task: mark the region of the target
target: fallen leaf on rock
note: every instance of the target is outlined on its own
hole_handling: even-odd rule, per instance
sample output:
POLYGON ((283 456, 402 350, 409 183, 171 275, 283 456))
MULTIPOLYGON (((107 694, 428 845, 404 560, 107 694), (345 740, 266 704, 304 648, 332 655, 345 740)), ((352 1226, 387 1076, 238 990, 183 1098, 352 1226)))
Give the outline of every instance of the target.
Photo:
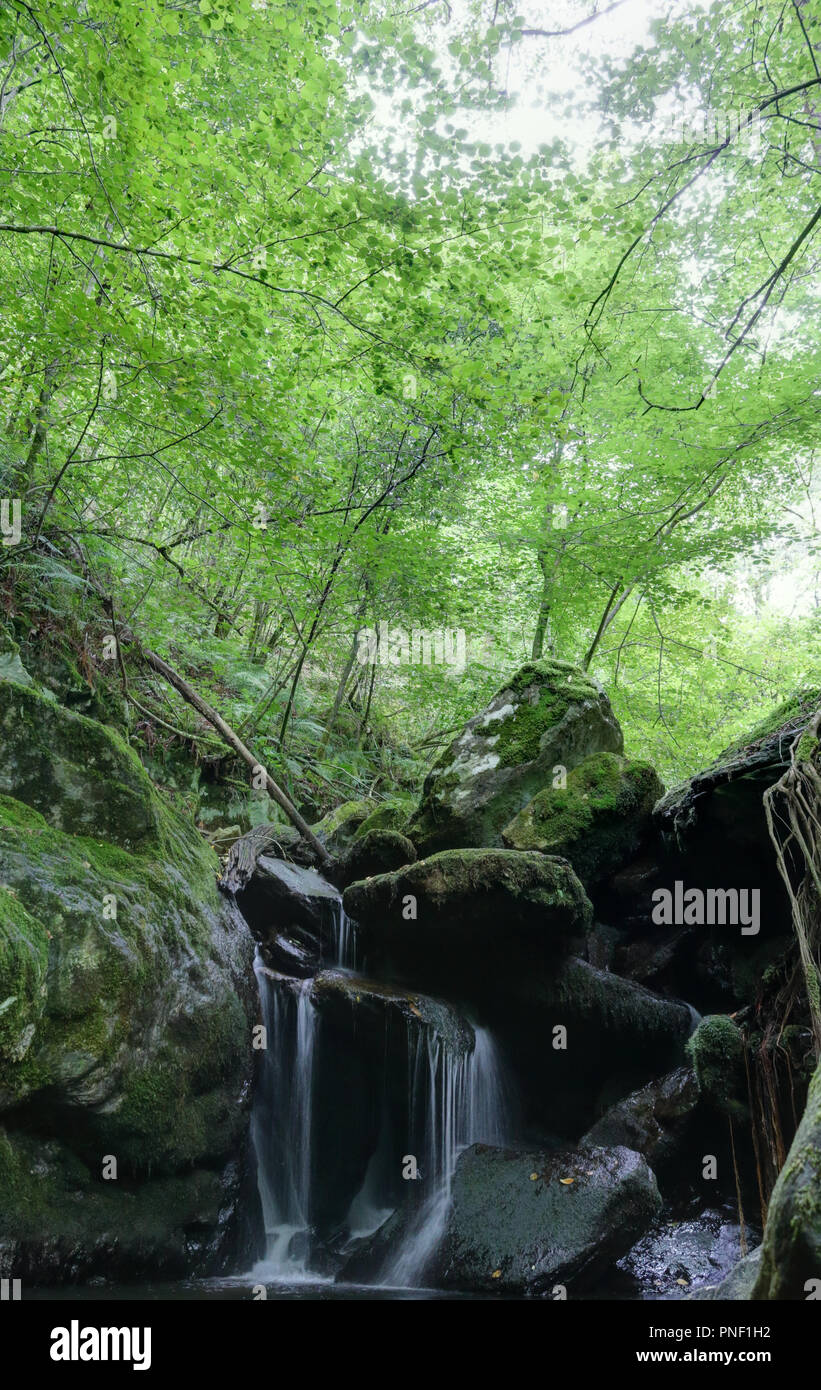
POLYGON ((501 1269, 496 1269, 498 1270, 493 1271, 492 1276, 493 1279, 497 1279, 501 1277, 501 1273, 502 1273, 501 1269))
POLYGON ((560 1178, 558 1181, 564 1185, 570 1185, 575 1182, 575 1178, 560 1178))

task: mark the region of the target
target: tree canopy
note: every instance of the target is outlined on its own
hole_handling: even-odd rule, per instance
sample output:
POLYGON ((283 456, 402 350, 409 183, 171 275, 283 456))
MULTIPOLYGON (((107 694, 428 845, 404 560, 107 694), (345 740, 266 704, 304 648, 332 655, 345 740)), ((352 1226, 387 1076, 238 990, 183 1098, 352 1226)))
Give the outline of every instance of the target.
MULTIPOLYGON (((691 771, 796 686, 821 684, 818 560, 821 193, 821 17, 806 0, 653 1, 643 24, 637 0, 520 5, 511 0, 334 3, 330 0, 9 0, 0 14, 0 291, 3 323, 1 496, 21 503, 21 535, 0 552, 5 620, 45 623, 49 613, 74 613, 90 681, 112 621, 189 673, 300 802, 402 784, 522 659, 549 653, 585 666, 607 685, 633 750, 653 757, 668 780, 691 771), (387 633, 463 632, 466 659, 421 659, 387 633), (376 661, 360 661, 362 628, 377 634, 376 661)), ((122 674, 141 736, 180 739, 214 757, 213 739, 151 676, 122 674)))

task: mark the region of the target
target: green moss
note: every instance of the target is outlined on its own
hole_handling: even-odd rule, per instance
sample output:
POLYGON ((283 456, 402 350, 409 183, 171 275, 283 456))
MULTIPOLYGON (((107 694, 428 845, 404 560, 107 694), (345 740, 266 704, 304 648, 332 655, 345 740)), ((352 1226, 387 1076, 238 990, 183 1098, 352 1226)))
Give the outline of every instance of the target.
POLYGON ((409 818, 412 808, 410 802, 397 800, 387 800, 379 805, 376 810, 372 811, 360 825, 354 836, 354 841, 358 841, 372 830, 391 830, 402 831, 409 818))
POLYGON ((811 761, 815 754, 819 744, 818 738, 810 733, 809 730, 805 730, 798 742, 795 755, 796 762, 806 762, 811 761))
POLYGON ((650 764, 632 762, 614 753, 605 752, 591 755, 569 773, 565 787, 545 787, 502 831, 503 843, 520 850, 531 849, 568 858, 583 881, 594 882, 614 871, 623 860, 638 847, 654 804, 663 793, 663 787, 650 764))
POLYGON ((748 1114, 746 1072, 744 1053, 744 1039, 740 1030, 728 1015, 710 1015, 703 1018, 688 1042, 687 1047, 698 1081, 701 1093, 708 1102, 723 1113, 743 1117, 748 1114))
POLYGON ((47 823, 41 813, 28 806, 23 802, 7 795, 0 795, 0 827, 36 829, 46 828, 47 823))
POLYGON ((345 801, 311 827, 312 831, 327 847, 333 854, 347 848, 364 822, 376 809, 374 801, 368 799, 345 801))
POLYGON ((821 690, 814 687, 808 687, 800 690, 783 702, 757 724, 743 737, 735 741, 722 756, 742 749, 778 731, 780 728, 812 713, 821 705, 821 690))
POLYGON ((43 928, 30 914, 19 900, 13 890, 0 884, 0 1056, 13 1063, 21 1060, 30 1046, 43 1005, 43 987, 48 961, 48 938, 43 928))
POLYGON ((574 703, 599 699, 599 693, 593 682, 570 663, 547 660, 527 663, 516 674, 512 681, 498 692, 494 699, 509 695, 516 711, 503 720, 491 720, 485 725, 480 724, 474 727, 474 736, 494 739, 492 750, 499 758, 501 767, 513 766, 532 761, 538 756, 542 737, 546 729, 560 723, 574 703))

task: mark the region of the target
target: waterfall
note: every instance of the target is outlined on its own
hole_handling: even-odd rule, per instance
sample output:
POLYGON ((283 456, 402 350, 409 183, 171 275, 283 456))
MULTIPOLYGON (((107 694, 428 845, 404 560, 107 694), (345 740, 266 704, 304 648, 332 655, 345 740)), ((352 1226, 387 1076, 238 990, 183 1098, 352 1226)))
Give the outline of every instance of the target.
MULTIPOLYGON (((358 1194, 352 1197, 347 1223, 351 1239, 370 1233, 385 1221, 411 1186, 399 1178, 399 1158, 414 1156, 423 1197, 377 1279, 381 1285, 412 1287, 418 1283, 443 1234, 455 1165, 461 1150, 473 1142, 503 1143, 509 1131, 505 1088, 495 1044, 486 1029, 475 1027, 473 1050, 448 1045, 438 1030, 411 1017, 399 1028, 386 1028, 382 1067, 381 1134, 358 1194), (403 1070, 406 1116, 401 1119, 403 1070), (393 1078, 392 1102, 386 1078, 393 1078)), ((323 1052, 319 1015, 311 999, 313 979, 295 979, 268 969, 258 948, 254 964, 266 1037, 255 1093, 251 1130, 266 1240, 265 1256, 252 1271, 255 1279, 292 1282, 329 1278, 316 1267, 315 1183, 328 1157, 317 1152, 314 1100, 319 1066, 328 1062, 328 1048, 323 1052)), ((352 972, 356 964, 355 930, 339 901, 332 908, 325 966, 352 972)))
POLYGON ((354 924, 344 911, 341 896, 330 906, 330 945, 329 949, 330 959, 328 964, 339 968, 352 970, 356 969, 356 945, 354 924))
POLYGON ((307 1276, 311 1204, 311 1166, 312 1100, 316 1026, 315 1014, 309 995, 311 981, 274 976, 264 965, 257 950, 254 967, 259 988, 266 1041, 252 1115, 251 1134, 257 1161, 258 1184, 266 1238, 266 1256, 256 1272, 273 1278, 307 1276))
POLYGON ((411 1287, 418 1284, 443 1235, 450 1201, 452 1179, 459 1153, 474 1142, 501 1145, 509 1135, 510 1120, 502 1070, 497 1050, 488 1029, 475 1027, 475 1048, 466 1055, 456 1056, 426 1030, 418 1029, 415 1044, 409 1048, 409 1097, 408 1134, 420 1136, 422 1152, 421 1174, 427 1193, 394 1252, 383 1267, 380 1283, 386 1286, 411 1287))

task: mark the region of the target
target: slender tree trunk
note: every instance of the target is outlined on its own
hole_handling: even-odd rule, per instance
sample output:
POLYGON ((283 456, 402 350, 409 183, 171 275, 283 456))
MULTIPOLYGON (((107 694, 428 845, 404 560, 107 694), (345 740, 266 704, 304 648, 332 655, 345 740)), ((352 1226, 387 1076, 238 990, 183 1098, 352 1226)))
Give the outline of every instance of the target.
POLYGON ((268 792, 274 801, 280 806, 303 837, 311 846, 317 855, 321 864, 326 865, 331 862, 331 857, 310 829, 291 801, 229 725, 181 676, 153 651, 144 647, 142 653, 148 665, 165 678, 192 707, 214 727, 223 739, 251 769, 263 771, 268 792))

